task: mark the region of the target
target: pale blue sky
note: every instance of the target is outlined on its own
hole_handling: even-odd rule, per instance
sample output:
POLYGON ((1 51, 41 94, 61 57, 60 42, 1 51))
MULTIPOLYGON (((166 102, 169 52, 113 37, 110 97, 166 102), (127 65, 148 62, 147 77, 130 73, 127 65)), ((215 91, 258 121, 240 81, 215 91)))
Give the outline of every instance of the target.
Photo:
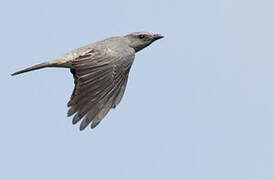
POLYGON ((135 180, 153 179, 162 180, 274 180, 274 18, 274 0, 219 0, 121 1, 101 1, 87 0, 69 1, 61 0, 33 1, 35 0, 13 1, 0 1, 1 39, 1 85, 0 168, 0 179, 41 180, 57 179, 135 180), (80 132, 78 125, 72 127, 71 118, 66 118, 67 104, 73 88, 73 79, 68 69, 46 69, 14 77, 9 76, 12 72, 31 65, 55 58, 75 48, 115 35, 122 35, 136 31, 148 31, 165 35, 164 39, 160 40, 136 55, 124 98, 116 110, 112 110, 97 128, 80 132))

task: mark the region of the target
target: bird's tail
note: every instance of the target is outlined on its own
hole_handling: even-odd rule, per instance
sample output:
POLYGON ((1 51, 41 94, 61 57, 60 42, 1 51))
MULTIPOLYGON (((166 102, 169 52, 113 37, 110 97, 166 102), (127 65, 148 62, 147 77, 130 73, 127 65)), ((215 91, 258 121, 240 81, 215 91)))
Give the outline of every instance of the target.
POLYGON ((12 76, 27 72, 43 68, 48 67, 68 67, 68 64, 63 61, 59 59, 56 60, 50 61, 49 61, 35 65, 24 69, 16 72, 10 75, 12 75, 12 76))

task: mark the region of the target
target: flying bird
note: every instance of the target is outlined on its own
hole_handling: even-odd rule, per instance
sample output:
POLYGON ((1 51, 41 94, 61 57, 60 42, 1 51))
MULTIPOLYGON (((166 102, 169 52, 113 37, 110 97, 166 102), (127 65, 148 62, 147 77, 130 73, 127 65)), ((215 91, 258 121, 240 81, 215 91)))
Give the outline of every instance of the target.
POLYGON ((71 73, 73 74, 75 86, 70 99, 67 105, 69 109, 67 113, 68 117, 73 115, 72 123, 75 124, 81 120, 80 129, 81 130, 85 129, 91 123, 90 128, 95 128, 101 121, 109 111, 111 108, 115 108, 120 102, 124 94, 128 78, 129 72, 135 58, 135 54, 157 40, 163 38, 163 36, 159 34, 154 34, 146 32, 136 32, 124 36, 112 37, 79 48, 65 54, 61 57, 54 60, 45 62, 13 73, 12 76, 26 72, 48 67, 55 67, 70 68, 71 73))

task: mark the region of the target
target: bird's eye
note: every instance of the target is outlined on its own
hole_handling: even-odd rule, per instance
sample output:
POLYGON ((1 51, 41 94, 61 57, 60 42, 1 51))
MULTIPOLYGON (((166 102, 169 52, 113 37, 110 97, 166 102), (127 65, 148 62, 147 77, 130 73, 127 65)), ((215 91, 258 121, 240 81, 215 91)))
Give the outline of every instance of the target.
POLYGON ((142 34, 137 37, 140 39, 146 38, 145 37, 145 35, 142 34))

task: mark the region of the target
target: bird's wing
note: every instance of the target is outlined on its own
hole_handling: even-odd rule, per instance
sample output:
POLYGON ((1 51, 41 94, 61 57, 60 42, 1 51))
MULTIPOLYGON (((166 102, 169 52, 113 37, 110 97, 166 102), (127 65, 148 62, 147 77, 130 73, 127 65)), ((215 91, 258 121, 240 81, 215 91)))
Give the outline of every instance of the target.
POLYGON ((68 116, 75 114, 73 118, 73 125, 83 118, 80 127, 80 131, 87 127, 90 122, 92 122, 91 127, 92 128, 96 127, 105 116, 111 108, 115 108, 120 102, 125 90, 130 68, 133 62, 135 54, 134 51, 128 50, 119 54, 110 52, 106 50, 105 51, 92 49, 75 59, 72 63, 71 73, 73 73, 75 81, 75 87, 68 105, 70 108, 68 112, 68 116))

